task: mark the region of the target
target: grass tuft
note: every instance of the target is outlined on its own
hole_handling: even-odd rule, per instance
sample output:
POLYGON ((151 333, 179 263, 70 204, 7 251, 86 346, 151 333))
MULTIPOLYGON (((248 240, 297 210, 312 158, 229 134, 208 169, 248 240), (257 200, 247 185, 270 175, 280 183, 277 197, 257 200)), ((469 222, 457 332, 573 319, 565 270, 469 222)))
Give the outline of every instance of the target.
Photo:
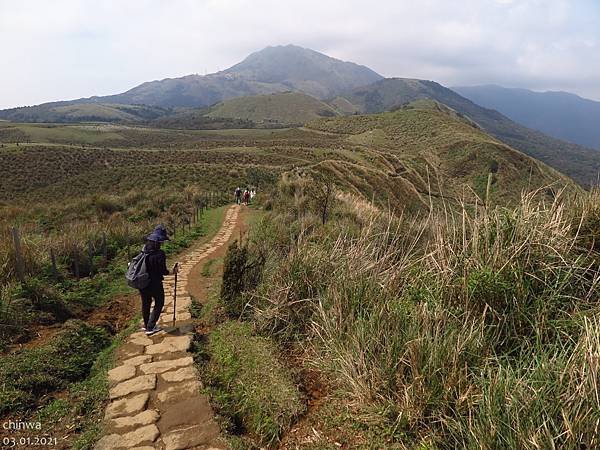
POLYGON ((222 415, 230 418, 229 431, 238 432, 242 429, 257 437, 265 445, 273 444, 279 437, 306 408, 302 397, 288 371, 279 361, 277 356, 278 352, 272 341, 266 338, 253 335, 251 327, 248 323, 230 321, 220 326, 210 334, 206 350, 210 358, 205 373, 207 383, 222 415))

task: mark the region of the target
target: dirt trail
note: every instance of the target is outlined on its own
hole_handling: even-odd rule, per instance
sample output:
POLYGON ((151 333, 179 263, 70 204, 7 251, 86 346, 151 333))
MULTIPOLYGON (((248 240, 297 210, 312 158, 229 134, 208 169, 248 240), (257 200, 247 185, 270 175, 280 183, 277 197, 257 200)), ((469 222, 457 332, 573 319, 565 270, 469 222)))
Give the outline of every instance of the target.
POLYGON ((107 433, 96 444, 95 449, 160 449, 167 450, 186 449, 212 450, 228 448, 222 438, 207 396, 200 393, 201 385, 192 357, 187 351, 191 345, 194 325, 189 311, 191 303, 190 291, 197 297, 200 288, 195 281, 188 284, 188 279, 196 278, 195 273, 203 260, 216 258, 224 253, 227 243, 239 228, 240 206, 234 205, 227 210, 223 224, 216 236, 209 242, 191 250, 182 257, 177 285, 176 324, 172 327, 174 278, 169 276, 165 281, 165 307, 159 323, 166 330, 148 338, 142 331, 132 334, 118 352, 116 367, 109 372, 111 402, 106 409, 107 433))

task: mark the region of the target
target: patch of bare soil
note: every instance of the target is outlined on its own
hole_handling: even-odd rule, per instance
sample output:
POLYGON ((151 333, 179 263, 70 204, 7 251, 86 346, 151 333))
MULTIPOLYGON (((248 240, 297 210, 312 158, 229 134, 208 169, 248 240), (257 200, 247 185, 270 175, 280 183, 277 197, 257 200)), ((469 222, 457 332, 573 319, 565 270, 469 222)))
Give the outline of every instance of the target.
MULTIPOLYGON (((72 318, 82 320, 92 325, 105 328, 112 336, 125 328, 128 322, 137 312, 140 308, 140 301, 138 293, 132 293, 112 298, 103 305, 92 310, 77 315, 72 318)), ((62 322, 46 326, 42 325, 36 326, 32 329, 32 338, 27 341, 28 342, 12 345, 8 352, 14 352, 22 349, 38 347, 45 344, 50 341, 53 336, 60 332, 63 325, 62 322)))
POLYGON ((342 444, 338 442, 336 436, 324 433, 321 424, 321 408, 327 403, 331 388, 319 372, 303 364, 304 358, 300 352, 289 351, 285 359, 292 372, 296 373, 300 387, 307 401, 307 411, 281 438, 278 449, 320 448, 329 444, 341 448, 342 444))

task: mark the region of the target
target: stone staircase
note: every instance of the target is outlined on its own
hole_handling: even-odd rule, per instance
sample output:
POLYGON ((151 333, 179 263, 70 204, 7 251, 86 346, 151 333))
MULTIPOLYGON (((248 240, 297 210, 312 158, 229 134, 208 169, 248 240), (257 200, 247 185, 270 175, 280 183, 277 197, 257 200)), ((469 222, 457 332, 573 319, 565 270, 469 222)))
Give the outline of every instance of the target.
POLYGON ((94 447, 98 450, 131 449, 157 449, 168 450, 189 449, 214 450, 228 448, 222 438, 207 396, 200 392, 202 387, 192 357, 188 352, 192 342, 193 326, 189 309, 192 301, 187 289, 187 281, 191 269, 229 241, 237 222, 240 206, 234 205, 227 209, 222 227, 211 241, 188 252, 182 259, 178 276, 176 306, 173 305, 174 277, 170 276, 165 279, 165 306, 158 324, 165 330, 150 337, 141 332, 132 333, 118 351, 116 367, 108 372, 110 386, 110 402, 105 411, 105 433, 94 447), (173 311, 176 307, 176 322, 173 327, 173 311))

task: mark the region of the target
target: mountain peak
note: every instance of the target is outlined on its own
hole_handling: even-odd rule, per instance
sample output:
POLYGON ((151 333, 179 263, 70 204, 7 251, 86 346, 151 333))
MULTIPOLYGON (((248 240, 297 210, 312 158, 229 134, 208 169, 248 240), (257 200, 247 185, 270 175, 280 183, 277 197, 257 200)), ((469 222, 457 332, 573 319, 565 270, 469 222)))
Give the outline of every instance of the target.
POLYGON ((281 84, 289 89, 302 91, 319 98, 333 97, 341 92, 382 79, 383 77, 367 67, 350 62, 346 62, 309 49, 291 44, 286 45, 270 46, 251 54, 239 63, 222 72, 226 74, 233 74, 246 80, 264 83, 281 84))

